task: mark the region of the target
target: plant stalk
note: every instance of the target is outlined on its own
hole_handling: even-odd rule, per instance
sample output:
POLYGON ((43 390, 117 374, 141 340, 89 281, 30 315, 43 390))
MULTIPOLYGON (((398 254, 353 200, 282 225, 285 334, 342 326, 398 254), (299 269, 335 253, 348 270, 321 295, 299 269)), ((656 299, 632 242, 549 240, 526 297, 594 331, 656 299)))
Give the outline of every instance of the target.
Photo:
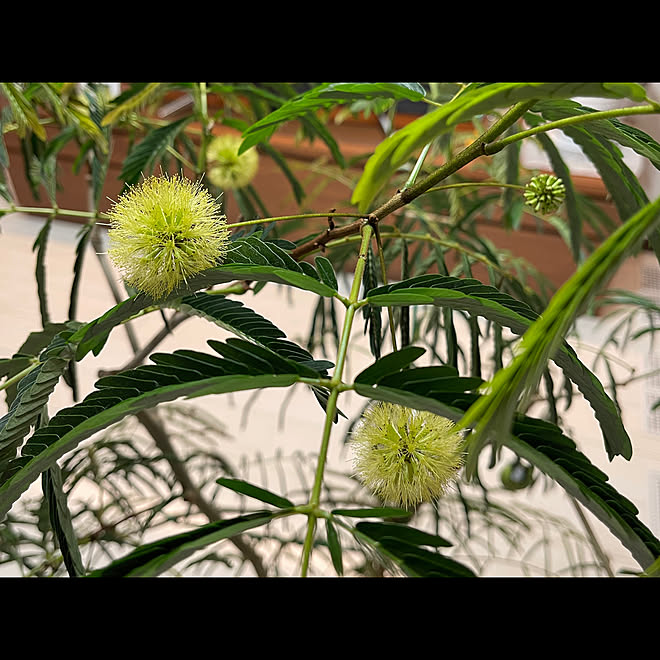
POLYGON ((324 473, 332 427, 337 409, 337 400, 342 387, 342 378, 353 321, 357 307, 359 293, 367 257, 367 253, 373 233, 373 228, 368 222, 362 222, 362 239, 349 298, 349 305, 346 312, 336 363, 335 371, 331 380, 331 386, 329 398, 326 407, 326 416, 314 483, 312 489, 309 502, 308 525, 306 537, 304 542, 301 566, 301 577, 307 577, 316 526, 316 521, 319 516, 317 512, 319 505, 324 473))
POLYGON ((578 124, 590 121, 643 114, 650 114, 657 113, 660 109, 659 105, 651 104, 652 105, 634 106, 626 108, 620 108, 595 112, 583 115, 574 116, 551 122, 520 132, 486 146, 483 152, 487 155, 491 155, 500 151, 507 146, 513 143, 531 136, 566 126, 578 124))

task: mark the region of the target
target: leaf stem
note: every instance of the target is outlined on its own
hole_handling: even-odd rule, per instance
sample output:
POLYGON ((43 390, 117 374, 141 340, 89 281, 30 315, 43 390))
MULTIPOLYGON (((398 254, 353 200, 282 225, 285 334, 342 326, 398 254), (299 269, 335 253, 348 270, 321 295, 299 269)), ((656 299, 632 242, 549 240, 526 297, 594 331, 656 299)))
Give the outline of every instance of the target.
POLYGON ((656 104, 636 106, 625 108, 618 108, 565 118, 534 127, 525 131, 520 132, 486 146, 484 152, 487 155, 492 155, 500 151, 507 146, 515 142, 540 133, 568 126, 596 120, 607 119, 623 116, 627 116, 643 114, 651 114, 660 112, 660 106, 656 104))
POLYGON ((449 189, 471 187, 496 187, 509 188, 521 190, 525 190, 525 186, 517 184, 511 184, 496 182, 462 182, 460 183, 446 184, 441 186, 437 186, 430 189, 426 192, 432 192, 449 189))
POLYGON ((228 223, 226 227, 233 228, 258 224, 265 224, 271 222, 276 222, 296 219, 319 218, 346 217, 363 218, 365 214, 345 213, 333 213, 309 213, 280 216, 261 218, 233 223, 228 223))
POLYGON ((301 567, 301 577, 307 577, 316 526, 316 521, 319 516, 318 509, 331 432, 337 409, 337 400, 340 392, 347 388, 342 385, 342 375, 347 353, 350 336, 364 270, 366 263, 367 253, 373 233, 373 227, 365 221, 362 226, 362 239, 349 298, 349 305, 346 311, 334 373, 330 382, 331 386, 330 393, 326 406, 326 415, 316 472, 309 503, 308 526, 303 548, 301 567))
POLYGON ((197 173, 199 174, 205 171, 206 167, 206 147, 209 135, 209 118, 208 113, 207 90, 205 82, 199 82, 199 106, 198 110, 202 127, 199 152, 198 151, 197 173))
POLYGON ((61 209, 57 207, 33 207, 19 206, 12 204, 5 211, 6 214, 13 213, 19 213, 45 215, 51 215, 54 217, 60 216, 65 217, 77 217, 91 219, 108 219, 107 215, 103 213, 61 209))
POLYGON ((6 380, 4 383, 0 384, 0 391, 8 388, 21 380, 26 376, 32 371, 39 366, 40 362, 39 362, 38 358, 34 358, 31 365, 26 368, 12 377, 6 380))

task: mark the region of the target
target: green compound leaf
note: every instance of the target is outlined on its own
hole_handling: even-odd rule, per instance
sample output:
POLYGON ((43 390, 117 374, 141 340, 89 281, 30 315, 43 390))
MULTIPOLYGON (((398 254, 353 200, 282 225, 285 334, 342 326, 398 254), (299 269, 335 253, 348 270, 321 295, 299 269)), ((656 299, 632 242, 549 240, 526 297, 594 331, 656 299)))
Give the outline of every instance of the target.
POLYGON ((106 114, 101 122, 101 126, 108 126, 114 123, 123 115, 129 112, 138 110, 143 105, 156 95, 163 88, 163 83, 138 83, 115 99, 115 107, 106 114))
MULTIPOLYGON (((391 525, 383 526, 382 524, 361 522, 352 530, 355 537, 373 547, 386 557, 393 561, 404 573, 412 577, 476 577, 473 571, 466 566, 450 558, 436 552, 432 552, 419 546, 430 544, 434 537, 418 530, 409 527, 407 533, 400 529, 396 529, 391 525)), ((438 548, 444 540, 439 537, 435 537, 438 548)))
MULTIPOLYGON (((608 482, 608 476, 593 465, 585 455, 578 451, 574 442, 563 434, 557 426, 545 421, 517 415, 511 433, 502 439, 502 444, 546 474, 560 485, 605 524, 630 552, 643 568, 648 567, 660 553, 660 542, 637 517, 638 511, 633 503, 617 492, 608 482)), ((369 399, 389 402, 438 414, 457 422, 461 420, 466 410, 481 397, 473 392, 462 393, 443 389, 442 384, 429 381, 425 391, 421 390, 414 392, 378 385, 355 384, 355 392, 369 399)))
POLYGON ((141 546, 126 556, 101 569, 92 572, 87 577, 154 577, 162 573, 200 549, 218 541, 232 537, 254 528, 265 525, 277 516, 277 512, 261 511, 228 520, 211 523, 194 530, 172 536, 141 546))
POLYGON ((167 151, 168 147, 172 147, 176 138, 188 123, 192 122, 193 117, 184 117, 165 126, 155 129, 132 148, 124 161, 119 177, 125 184, 124 189, 128 186, 136 184, 142 175, 148 176, 167 151))
MULTIPOLYGON (((0 472, 6 468, 6 461, 14 458, 16 450, 34 425, 42 406, 47 402, 56 385, 74 360, 79 361, 91 351, 98 355, 113 328, 154 303, 149 297, 139 295, 123 301, 97 319, 85 325, 74 322, 63 324, 49 324, 46 330, 31 335, 18 352, 22 355, 33 355, 43 351, 40 357, 41 364, 11 389, 12 400, 7 402, 11 409, 0 420, 0 472)), ((288 360, 298 363, 300 374, 312 377, 327 377, 327 369, 333 366, 331 362, 315 360, 309 352, 285 338, 285 334, 273 324, 239 302, 220 296, 200 292, 163 305, 206 319, 242 337, 253 341, 288 360)), ((29 365, 24 358, 7 366, 7 375, 13 375, 29 365)), ((312 386, 313 394, 324 408, 327 400, 327 391, 312 386)))
POLYGON ((47 425, 36 430, 23 446, 19 457, 9 460, 0 478, 0 518, 4 517, 13 503, 38 475, 86 438, 129 415, 181 397, 191 398, 208 395, 271 387, 288 387, 299 381, 300 375, 309 375, 309 369, 291 360, 287 360, 269 350, 243 340, 230 338, 225 343, 210 341, 211 346, 223 357, 189 350, 178 350, 171 354, 155 354, 150 357, 154 364, 141 366, 123 373, 102 378, 96 384, 96 389, 77 405, 60 410, 47 425))
POLYGON ((254 498, 265 503, 267 503, 282 509, 293 508, 294 504, 290 500, 247 482, 243 480, 223 477, 216 480, 216 483, 241 494, 254 498))
MULTIPOLYGON (((39 356, 39 365, 18 382, 16 393, 7 412, 0 420, 0 472, 4 471, 10 461, 15 458, 17 448, 35 424, 42 410, 73 357, 73 349, 68 342, 68 338, 73 334, 73 330, 68 329, 57 334, 39 356)), ((46 337, 51 330, 60 326, 55 324, 42 333, 32 333, 24 347, 46 337)), ((80 324, 69 324, 74 327, 80 324)))
POLYGON ((249 280, 280 283, 309 291, 325 297, 337 296, 337 291, 324 282, 314 266, 306 262, 298 262, 289 255, 287 251, 269 241, 263 241, 259 237, 252 235, 235 239, 231 244, 223 263, 189 279, 188 283, 170 294, 169 300, 215 284, 244 280, 249 280))
MULTIPOLYGON (((508 328, 518 335, 523 335, 539 316, 528 305, 498 290, 475 279, 468 278, 464 279, 438 275, 424 275, 369 291, 366 298, 371 305, 393 306, 430 304, 446 308, 461 310, 480 316, 508 328)), ((590 404, 600 424, 606 450, 611 460, 617 454, 629 460, 632 455, 632 445, 616 405, 607 394, 599 380, 579 359, 572 348, 565 341, 551 358, 575 384, 590 404)), ((380 363, 376 362, 356 377, 356 383, 381 383, 380 363)))
POLYGON ((17 125, 17 133, 20 138, 24 138, 28 129, 32 130, 36 136, 44 142, 47 137, 45 128, 39 121, 39 117, 27 98, 25 96, 19 84, 10 82, 11 83, 0 83, 0 88, 10 105, 13 118, 17 125))
POLYGON ((367 163, 353 194, 352 203, 357 205, 360 212, 366 212, 375 197, 396 170, 402 165, 418 150, 457 124, 500 108, 507 108, 519 102, 534 99, 565 99, 577 96, 609 98, 627 98, 637 101, 646 100, 646 93, 643 87, 636 83, 493 83, 470 88, 448 103, 410 123, 381 142, 367 163))
POLYGON ((466 464, 468 474, 476 464, 476 459, 482 447, 488 442, 493 441, 497 444, 498 435, 507 431, 521 399, 535 390, 548 361, 557 351, 576 316, 601 287, 605 285, 613 273, 626 257, 639 247, 643 238, 657 229, 660 219, 660 197, 635 214, 606 239, 585 261, 576 272, 553 296, 543 313, 525 333, 513 359, 506 367, 496 372, 487 386, 489 392, 469 409, 461 423, 462 428, 473 427, 466 464))
MULTIPOLYGON (((242 302, 222 296, 202 292, 198 292, 192 295, 170 303, 167 306, 185 313, 203 318, 238 335, 252 340, 288 359, 312 366, 318 364, 307 350, 286 339, 285 333, 271 322, 244 305, 242 302)), ((318 368, 319 373, 325 374, 325 368, 318 368)), ((324 362, 323 366, 332 367, 332 363, 324 362)))
MULTIPOLYGON (((164 301, 154 301, 151 297, 141 293, 121 302, 100 317, 83 326, 71 340, 78 344, 76 359, 80 360, 91 350, 97 356, 113 328, 145 309, 155 304, 164 307, 170 307, 197 314, 271 347, 275 350, 284 350, 286 355, 296 352, 290 343, 278 342, 274 336, 272 342, 266 344, 263 339, 269 334, 281 332, 269 322, 250 311, 236 312, 241 303, 212 302, 212 298, 222 300, 220 295, 202 293, 190 294, 213 285, 247 279, 291 285, 327 297, 336 296, 337 292, 322 282, 318 273, 312 265, 305 262, 298 263, 283 249, 269 242, 265 242, 254 236, 234 240, 224 263, 189 279, 187 285, 173 291, 164 301), (263 333, 247 331, 252 324, 263 329, 263 333), (245 324, 237 326, 233 322, 245 316, 245 324)), ((305 361, 312 358, 306 351, 305 361)))
POLYGON ((277 109, 253 124, 243 134, 244 140, 239 150, 239 154, 257 144, 268 141, 278 126, 288 121, 305 117, 323 108, 331 107, 338 104, 351 102, 362 99, 383 98, 404 99, 416 101, 422 99, 425 95, 425 89, 417 83, 327 83, 318 86, 284 103, 277 109))

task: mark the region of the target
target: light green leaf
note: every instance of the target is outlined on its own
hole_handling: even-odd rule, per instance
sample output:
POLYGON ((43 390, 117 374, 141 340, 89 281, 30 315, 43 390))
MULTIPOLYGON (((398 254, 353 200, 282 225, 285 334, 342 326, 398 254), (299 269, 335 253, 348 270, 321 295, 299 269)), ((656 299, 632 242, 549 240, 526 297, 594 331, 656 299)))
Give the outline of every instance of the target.
POLYGON ((36 112, 24 95, 20 87, 17 83, 0 83, 0 89, 4 94, 8 101, 12 110, 14 120, 17 124, 17 133, 19 137, 24 138, 28 128, 33 131, 36 136, 43 141, 47 137, 45 128, 40 122, 36 112))
POLYGON ((160 91, 163 83, 149 83, 145 84, 140 84, 128 92, 119 97, 120 101, 115 107, 106 114, 101 123, 101 126, 107 126, 112 124, 118 120, 121 116, 128 112, 136 110, 147 102, 160 91))

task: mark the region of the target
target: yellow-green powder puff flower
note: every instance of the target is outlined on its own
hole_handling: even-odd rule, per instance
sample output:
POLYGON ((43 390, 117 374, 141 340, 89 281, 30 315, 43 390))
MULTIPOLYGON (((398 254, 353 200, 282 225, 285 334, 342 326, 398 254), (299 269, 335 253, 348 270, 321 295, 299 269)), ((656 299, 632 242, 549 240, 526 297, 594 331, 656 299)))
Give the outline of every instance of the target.
POLYGON ((241 136, 233 134, 226 134, 214 138, 207 147, 207 176, 209 181, 221 189, 226 190, 232 190, 244 187, 253 180, 258 170, 259 158, 256 148, 252 147, 238 156, 238 151, 242 141, 241 136))
POLYGON ((443 495, 456 477, 463 462, 462 435, 454 430, 454 423, 450 420, 426 411, 420 411, 389 403, 381 402, 371 405, 365 412, 351 438, 354 471, 363 484, 386 503, 411 508, 425 501, 431 501, 443 495))
POLYGON ((229 241, 229 230, 219 204, 201 184, 182 177, 151 177, 132 187, 110 208, 109 256, 121 273, 127 283, 157 299, 165 296, 190 277, 213 266, 225 257, 229 241))

